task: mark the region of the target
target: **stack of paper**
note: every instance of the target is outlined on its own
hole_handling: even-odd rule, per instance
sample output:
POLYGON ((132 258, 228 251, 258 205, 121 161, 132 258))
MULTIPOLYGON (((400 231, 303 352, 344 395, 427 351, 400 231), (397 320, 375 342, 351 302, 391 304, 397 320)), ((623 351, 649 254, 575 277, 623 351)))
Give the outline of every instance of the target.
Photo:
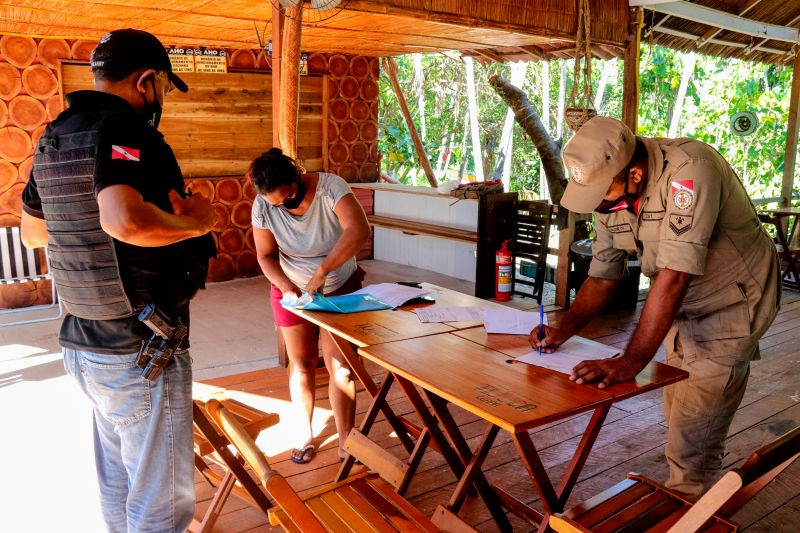
MULTIPOLYGON (((484 308, 483 316, 485 329, 487 333, 500 334, 529 334, 535 327, 539 325, 539 314, 536 312, 525 312, 512 309, 506 309, 484 308)), ((544 318, 544 325, 548 324, 546 314, 544 318)))
POLYGON ((370 285, 350 294, 367 294, 384 303, 393 308, 398 307, 411 300, 429 295, 431 291, 427 289, 422 289, 394 283, 383 283, 370 285))
POLYGON ((576 365, 585 360, 595 360, 613 357, 621 353, 620 349, 585 338, 574 336, 558 348, 555 352, 548 354, 544 353, 540 354, 535 350, 516 359, 516 361, 542 367, 569 374, 576 365))
POLYGON ((479 321, 483 321, 483 312, 487 308, 479 307, 460 307, 431 306, 416 309, 415 311, 420 321, 424 323, 435 322, 458 322, 479 321))

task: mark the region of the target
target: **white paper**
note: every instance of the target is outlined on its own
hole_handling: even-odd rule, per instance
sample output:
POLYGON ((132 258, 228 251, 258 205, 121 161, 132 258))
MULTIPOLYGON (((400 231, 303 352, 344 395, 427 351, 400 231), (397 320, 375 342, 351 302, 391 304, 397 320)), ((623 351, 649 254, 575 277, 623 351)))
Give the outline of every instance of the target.
POLYGON ((428 306, 430 307, 418 308, 415 311, 420 321, 424 323, 435 322, 458 322, 479 321, 483 321, 483 312, 487 308, 481 307, 464 307, 428 306))
POLYGON ((543 352, 540 356, 538 350, 528 353, 516 359, 519 362, 530 364, 569 374, 576 365, 585 360, 595 360, 609 358, 621 353, 620 349, 588 339, 576 336, 571 338, 561 346, 553 353, 548 354, 543 352))
MULTIPOLYGON (((510 309, 483 308, 483 313, 484 325, 487 333, 500 334, 529 334, 533 328, 539 325, 539 312, 526 312, 510 309)), ((544 317, 544 324, 548 324, 546 314, 544 317)))
POLYGON ((428 295, 432 292, 428 289, 421 289, 393 283, 383 283, 379 284, 370 285, 350 294, 368 294, 393 308, 403 305, 406 301, 428 295))

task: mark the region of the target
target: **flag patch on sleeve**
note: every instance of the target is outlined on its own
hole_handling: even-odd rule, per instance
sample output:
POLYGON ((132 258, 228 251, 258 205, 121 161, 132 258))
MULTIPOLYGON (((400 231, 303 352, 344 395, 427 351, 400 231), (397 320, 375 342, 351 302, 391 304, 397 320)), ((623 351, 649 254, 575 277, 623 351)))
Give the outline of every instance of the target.
POLYGON ((692 206, 694 200, 693 185, 693 180, 680 180, 678 181, 672 181, 672 190, 673 202, 675 206, 680 209, 687 209, 692 206))
POLYGON ((140 149, 132 148, 119 145, 111 145, 111 160, 115 159, 133 161, 140 161, 140 149))

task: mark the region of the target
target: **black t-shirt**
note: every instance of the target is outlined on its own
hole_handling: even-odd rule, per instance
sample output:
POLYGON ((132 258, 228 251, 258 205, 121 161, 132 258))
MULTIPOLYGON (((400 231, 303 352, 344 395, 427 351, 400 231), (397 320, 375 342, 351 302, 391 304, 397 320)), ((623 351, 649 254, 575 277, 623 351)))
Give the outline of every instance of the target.
MULTIPOLYGON (((127 101, 115 95, 96 91, 78 91, 66 96, 69 108, 48 126, 45 136, 56 136, 99 128, 94 181, 95 195, 108 186, 121 184, 130 186, 138 191, 146 202, 152 203, 167 212, 173 212, 169 197, 169 190, 184 191, 184 182, 179 166, 170 147, 159 132, 147 124, 127 101)), ((152 302, 171 317, 180 317, 187 325, 189 320, 189 300, 203 283, 209 259, 216 252, 210 234, 162 247, 141 247, 113 240, 125 291, 136 310, 152 302)), ((110 354, 125 354, 138 351, 142 339, 150 335, 150 330, 134 316, 115 320, 87 320, 67 314, 62 325, 59 339, 62 346, 75 349, 110 354)), ((34 172, 23 194, 23 209, 32 216, 44 219, 34 172)))

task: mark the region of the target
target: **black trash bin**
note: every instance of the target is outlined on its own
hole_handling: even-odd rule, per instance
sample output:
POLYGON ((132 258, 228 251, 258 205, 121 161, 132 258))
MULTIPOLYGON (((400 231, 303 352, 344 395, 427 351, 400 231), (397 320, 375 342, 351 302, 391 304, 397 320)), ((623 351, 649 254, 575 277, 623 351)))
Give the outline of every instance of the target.
MULTIPOLYGON (((611 312, 624 309, 634 308, 638 301, 641 268, 638 260, 628 258, 628 276, 622 279, 611 301, 606 308, 604 312, 611 312)), ((570 246, 571 269, 569 279, 569 288, 577 291, 587 278, 592 257, 592 239, 583 239, 573 242, 570 246)))

